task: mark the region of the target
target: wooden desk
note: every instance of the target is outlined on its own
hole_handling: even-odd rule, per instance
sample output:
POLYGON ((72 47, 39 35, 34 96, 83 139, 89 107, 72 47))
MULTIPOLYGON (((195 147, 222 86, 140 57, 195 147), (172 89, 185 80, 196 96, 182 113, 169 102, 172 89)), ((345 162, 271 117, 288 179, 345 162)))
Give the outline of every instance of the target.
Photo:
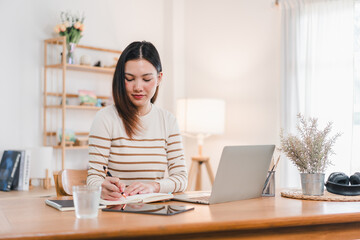
POLYGON ((28 191, 17 191, 13 190, 8 192, 0 191, 0 199, 28 198, 41 197, 52 197, 56 196, 56 192, 55 187, 51 187, 50 189, 45 189, 42 187, 40 187, 36 186, 38 187, 34 187, 30 190, 28 191))
MULTIPOLYGON (((97 219, 76 219, 74 212, 61 212, 45 205, 44 198, 12 199, 0 199, 0 239, 120 239, 243 239, 258 239, 262 238, 273 239, 307 239, 311 238, 318 239, 351 239, 360 237, 360 202, 329 202, 307 201, 288 199, 278 196, 267 198, 261 198, 208 206, 204 205, 194 205, 196 210, 172 216, 159 216, 127 213, 105 212, 100 211, 97 219)), ((185 204, 180 202, 172 202, 172 204, 185 204)))

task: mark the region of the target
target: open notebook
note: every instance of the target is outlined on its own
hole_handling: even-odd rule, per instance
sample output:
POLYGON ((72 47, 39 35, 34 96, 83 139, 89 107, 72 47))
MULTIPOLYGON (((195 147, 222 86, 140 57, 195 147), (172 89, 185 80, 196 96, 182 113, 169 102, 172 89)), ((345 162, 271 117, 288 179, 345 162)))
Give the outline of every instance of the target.
POLYGON ((172 199, 174 197, 172 194, 160 193, 150 193, 148 194, 139 194, 131 196, 128 196, 119 200, 115 201, 110 201, 101 199, 100 202, 101 204, 108 205, 128 204, 129 203, 146 203, 160 201, 172 199))

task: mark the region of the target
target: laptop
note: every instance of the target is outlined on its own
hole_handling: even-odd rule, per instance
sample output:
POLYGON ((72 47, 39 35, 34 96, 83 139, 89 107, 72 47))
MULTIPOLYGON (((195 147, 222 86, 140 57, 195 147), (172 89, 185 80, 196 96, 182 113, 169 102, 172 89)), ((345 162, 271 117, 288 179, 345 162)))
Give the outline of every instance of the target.
POLYGON ((198 192, 187 194, 175 194, 173 200, 204 204, 212 204, 228 202, 253 198, 261 197, 271 160, 276 145, 257 145, 255 146, 225 146, 223 150, 213 186, 211 192, 208 191, 198 192))

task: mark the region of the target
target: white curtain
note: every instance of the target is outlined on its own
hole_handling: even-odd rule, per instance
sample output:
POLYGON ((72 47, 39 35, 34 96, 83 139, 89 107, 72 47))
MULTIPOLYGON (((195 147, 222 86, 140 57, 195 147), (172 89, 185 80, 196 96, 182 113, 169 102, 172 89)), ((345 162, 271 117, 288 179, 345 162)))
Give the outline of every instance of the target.
MULTIPOLYGON (((333 122, 333 130, 331 136, 337 132, 342 132, 342 136, 337 141, 334 148, 336 154, 329 157, 334 164, 327 169, 326 176, 331 172, 340 171, 350 174, 355 170, 352 163, 353 123, 354 91, 353 87, 354 77, 354 41, 354 30, 353 15, 354 5, 353 0, 285 0, 280 1, 282 13, 283 47, 282 80, 282 127, 285 133, 296 133, 297 114, 301 113, 307 117, 318 117, 319 125, 322 129, 327 122, 333 122)), ((281 187, 300 187, 300 180, 299 173, 296 168, 289 160, 284 158, 281 167, 281 187)))

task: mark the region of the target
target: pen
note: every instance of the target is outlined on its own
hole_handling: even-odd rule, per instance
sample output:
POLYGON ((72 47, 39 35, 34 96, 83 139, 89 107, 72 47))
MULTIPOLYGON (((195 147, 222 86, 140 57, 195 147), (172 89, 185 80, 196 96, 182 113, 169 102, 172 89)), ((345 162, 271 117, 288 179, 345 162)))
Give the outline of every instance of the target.
POLYGON ((112 177, 113 177, 109 171, 108 171, 106 166, 103 166, 103 168, 107 176, 112 177))
POLYGON ((268 177, 266 179, 263 190, 264 191, 267 187, 270 181, 269 181, 272 174, 275 174, 275 170, 279 162, 280 158, 280 156, 279 156, 275 164, 274 164, 269 172, 270 172, 268 175, 268 177))
POLYGON ((273 171, 275 171, 275 169, 276 169, 280 159, 280 156, 279 156, 275 165, 274 166, 273 171))
MULTIPOLYGON (((108 171, 106 166, 103 166, 103 168, 107 176, 112 177, 113 177, 109 171, 108 171)), ((126 194, 125 196, 124 192, 121 192, 121 195, 126 198, 126 194)))

